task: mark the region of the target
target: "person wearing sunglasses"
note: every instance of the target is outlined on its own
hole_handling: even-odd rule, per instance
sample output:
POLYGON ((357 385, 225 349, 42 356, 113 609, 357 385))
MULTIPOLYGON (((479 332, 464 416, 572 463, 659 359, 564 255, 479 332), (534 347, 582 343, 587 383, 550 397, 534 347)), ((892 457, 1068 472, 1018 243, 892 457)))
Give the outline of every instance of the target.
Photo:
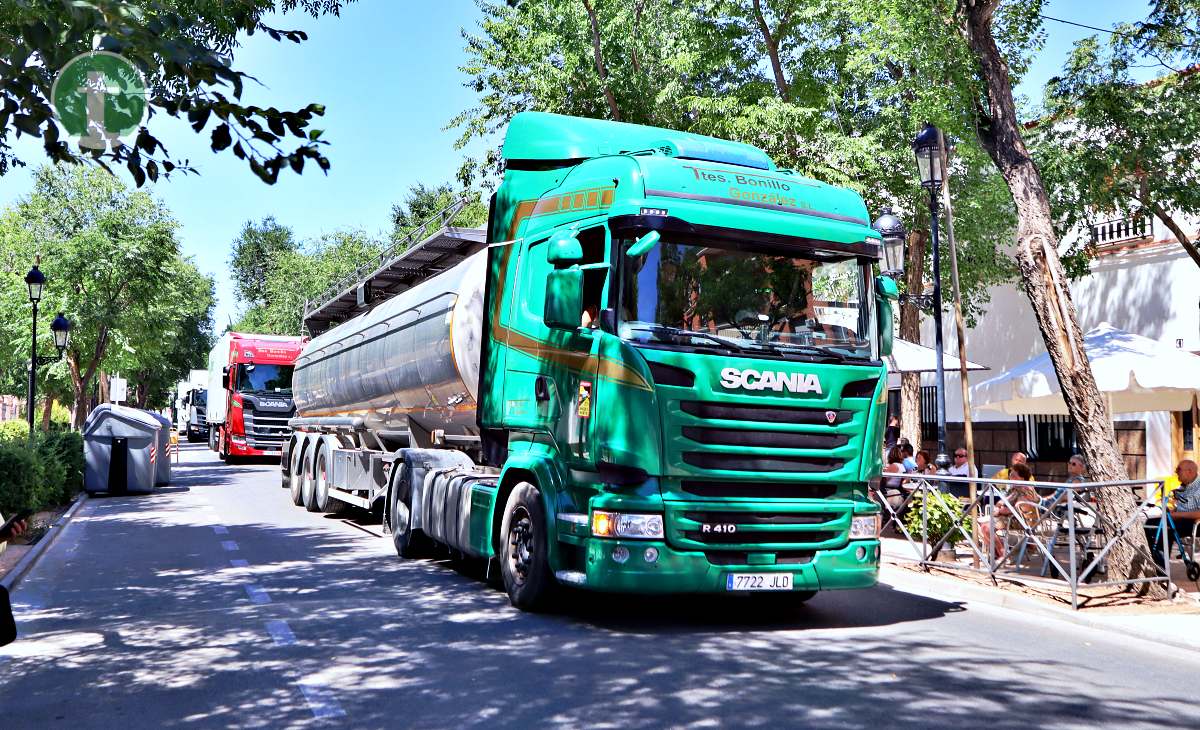
POLYGON ((966 449, 961 447, 955 450, 952 464, 948 470, 948 474, 952 476, 978 476, 977 470, 967 459, 968 455, 966 449))

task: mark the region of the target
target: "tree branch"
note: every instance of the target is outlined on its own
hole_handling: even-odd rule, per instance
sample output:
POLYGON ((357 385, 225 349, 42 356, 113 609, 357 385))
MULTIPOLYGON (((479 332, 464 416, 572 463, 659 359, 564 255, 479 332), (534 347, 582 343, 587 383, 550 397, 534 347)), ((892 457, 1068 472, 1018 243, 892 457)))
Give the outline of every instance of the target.
POLYGON ((787 100, 789 96, 789 85, 784 75, 779 56, 778 39, 774 37, 761 8, 761 0, 752 0, 752 5, 756 21, 769 57, 776 87, 781 99, 787 100))
POLYGON ((1177 221, 1157 202, 1139 197, 1138 199, 1174 234, 1179 243, 1200 268, 1200 252, 1192 241, 1190 241, 1177 221))
POLYGON ((608 83, 608 74, 603 60, 600 30, 597 15, 590 0, 582 0, 584 6, 588 15, 590 23, 595 65, 611 116, 614 121, 620 121, 621 117, 615 97, 608 83))

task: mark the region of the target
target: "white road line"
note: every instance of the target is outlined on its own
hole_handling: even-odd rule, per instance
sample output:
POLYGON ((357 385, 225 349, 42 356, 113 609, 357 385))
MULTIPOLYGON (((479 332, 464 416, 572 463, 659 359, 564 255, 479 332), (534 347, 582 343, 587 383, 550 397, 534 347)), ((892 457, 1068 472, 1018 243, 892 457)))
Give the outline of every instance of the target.
POLYGON ((271 603, 269 595, 265 589, 257 585, 250 584, 245 586, 245 590, 251 602, 259 605, 271 603))
POLYGON ((276 646, 287 646, 294 645, 296 641, 295 637, 286 620, 280 620, 270 620, 265 622, 266 628, 276 646))
POLYGON ((344 717, 346 713, 337 701, 331 690, 326 687, 298 682, 296 682, 315 718, 338 717, 344 717))
POLYGON ((236 541, 229 540, 221 542, 222 547, 227 551, 238 551, 239 547, 236 541))
POLYGON ((238 568, 245 568, 249 566, 248 561, 243 559, 231 559, 229 562, 231 567, 238 568))
POLYGON ((225 526, 217 525, 213 525, 212 528, 215 534, 228 534, 228 530, 225 526))

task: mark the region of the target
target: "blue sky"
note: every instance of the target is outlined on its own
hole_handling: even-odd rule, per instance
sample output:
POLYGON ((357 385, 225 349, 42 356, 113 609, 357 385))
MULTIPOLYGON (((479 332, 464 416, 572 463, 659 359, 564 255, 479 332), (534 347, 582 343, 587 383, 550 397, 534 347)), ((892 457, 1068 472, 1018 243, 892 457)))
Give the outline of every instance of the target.
MULTIPOLYGON (((276 27, 305 29, 310 40, 302 45, 273 41, 260 34, 246 40, 235 65, 257 77, 264 86, 247 90, 247 102, 293 109, 313 101, 326 104, 326 116, 315 125, 326 130, 332 169, 327 176, 311 165, 302 177, 284 172, 275 186, 264 185, 230 154, 213 155, 207 148, 207 133, 197 136, 184 124, 160 114, 152 120, 154 130, 175 156, 189 158, 201 175, 174 178, 151 188, 180 221, 182 246, 203 271, 215 275, 219 300, 216 319, 218 332, 238 314, 226 268, 229 245, 245 221, 273 215, 304 239, 342 228, 360 228, 380 235, 389 230, 389 210, 416 181, 434 184, 453 179, 464 154, 479 154, 483 145, 455 151, 456 131, 442 131, 452 117, 475 102, 474 92, 463 87, 466 77, 457 69, 464 59, 460 28, 474 29, 479 13, 472 0, 445 0, 433 3, 361 0, 344 7, 341 19, 294 15, 272 21, 276 27)), ((1144 5, 1136 0, 1050 0, 1045 14, 1101 27, 1142 17, 1144 5)), ((1060 70, 1073 42, 1093 32, 1047 21, 1048 42, 1018 92, 1037 101, 1043 83, 1060 70)), ((0 179, 0 206, 6 206, 29 191, 29 170, 16 170, 0 179)), ((16 145, 28 160, 39 161, 36 145, 16 145)))

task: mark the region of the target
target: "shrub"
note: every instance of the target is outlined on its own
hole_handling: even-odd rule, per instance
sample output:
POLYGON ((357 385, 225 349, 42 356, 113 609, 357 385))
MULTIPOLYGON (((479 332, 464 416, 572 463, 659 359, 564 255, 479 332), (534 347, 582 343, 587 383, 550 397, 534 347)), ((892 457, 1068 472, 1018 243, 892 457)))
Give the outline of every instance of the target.
POLYGON ((27 441, 29 434, 29 429, 27 421, 19 418, 0 422, 0 441, 9 442, 27 441))
POLYGON ((69 502, 83 487, 83 474, 85 466, 82 434, 72 431, 50 431, 39 440, 39 453, 42 457, 46 472, 46 484, 56 487, 55 501, 60 504, 69 502))
POLYGON ((31 449, 27 423, 21 420, 0 421, 0 512, 7 514, 25 508, 37 510, 67 503, 83 488, 84 457, 82 436, 78 432, 54 429, 47 433, 36 432, 31 449))
POLYGON ((948 535, 945 545, 952 548, 955 544, 963 539, 963 534, 954 528, 955 523, 961 521, 964 531, 970 536, 972 529, 971 518, 963 519, 964 511, 963 505, 958 499, 935 490, 932 490, 919 495, 912 500, 904 518, 905 526, 914 537, 920 537, 922 526, 922 509, 928 496, 928 505, 926 509, 925 525, 927 529, 927 539, 930 546, 934 545, 948 535))
POLYGON ((47 485, 42 463, 37 450, 28 448, 27 442, 14 442, 5 440, 0 442, 0 511, 8 515, 23 509, 40 509, 54 502, 60 485, 47 485))

